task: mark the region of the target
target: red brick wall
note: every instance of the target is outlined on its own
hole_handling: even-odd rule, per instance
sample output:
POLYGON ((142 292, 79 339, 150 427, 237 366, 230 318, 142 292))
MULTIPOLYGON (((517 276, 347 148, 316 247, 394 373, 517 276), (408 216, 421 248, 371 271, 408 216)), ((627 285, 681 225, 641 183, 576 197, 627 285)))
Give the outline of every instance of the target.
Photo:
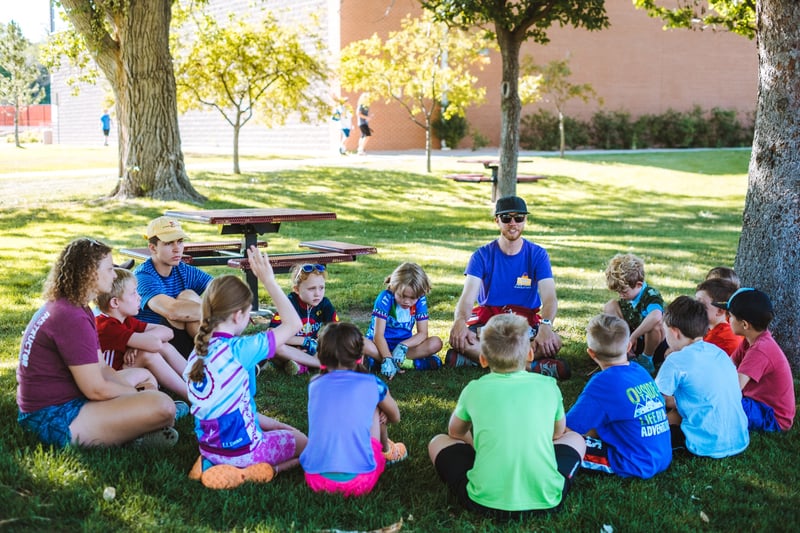
MULTIPOLYGON (((51 124, 51 105, 32 105, 21 108, 19 118, 19 126, 49 127, 51 124)), ((0 126, 14 126, 14 106, 0 106, 0 126)))

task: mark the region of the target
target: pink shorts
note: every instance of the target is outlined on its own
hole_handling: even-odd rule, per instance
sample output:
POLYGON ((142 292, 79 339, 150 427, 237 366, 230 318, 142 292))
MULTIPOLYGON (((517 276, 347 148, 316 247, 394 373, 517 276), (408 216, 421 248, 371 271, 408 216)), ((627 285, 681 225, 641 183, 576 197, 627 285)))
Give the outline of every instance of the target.
POLYGON ((346 496, 361 496, 369 493, 374 487, 384 470, 386 461, 382 451, 382 445, 377 439, 372 438, 371 443, 376 463, 376 468, 371 472, 357 475, 353 478, 347 481, 336 481, 328 478, 320 474, 315 474, 305 473, 305 478, 308 485, 314 492, 319 492, 340 493, 346 496))
POLYGON ((241 455, 231 456, 204 452, 201 448, 201 454, 213 464, 227 464, 241 468, 257 463, 268 463, 273 466, 287 461, 295 457, 296 444, 293 432, 288 430, 273 430, 263 432, 262 440, 249 452, 241 455))

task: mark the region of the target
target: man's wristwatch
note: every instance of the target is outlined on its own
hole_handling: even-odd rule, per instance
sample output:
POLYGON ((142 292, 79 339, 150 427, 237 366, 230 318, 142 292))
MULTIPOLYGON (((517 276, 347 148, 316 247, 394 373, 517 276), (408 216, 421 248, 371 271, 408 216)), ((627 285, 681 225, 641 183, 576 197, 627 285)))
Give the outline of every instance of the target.
POLYGON ((541 319, 540 321, 540 325, 541 324, 547 325, 552 327, 552 320, 548 319, 541 319))

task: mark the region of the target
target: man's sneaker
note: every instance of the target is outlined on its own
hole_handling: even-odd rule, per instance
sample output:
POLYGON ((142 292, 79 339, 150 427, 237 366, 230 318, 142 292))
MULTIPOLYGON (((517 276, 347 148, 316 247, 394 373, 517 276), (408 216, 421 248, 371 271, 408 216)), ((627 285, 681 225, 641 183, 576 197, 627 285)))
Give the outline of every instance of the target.
POLYGON ((165 427, 164 428, 147 433, 137 438, 132 441, 132 446, 137 447, 165 448, 169 448, 173 446, 178 442, 179 434, 173 427, 165 427))
POLYGON ((395 376, 398 370, 397 366, 392 358, 387 358, 383 360, 380 369, 381 373, 391 379, 395 376))
POLYGON ((267 463, 256 463, 244 468, 239 468, 231 465, 223 464, 215 465, 202 472, 200 479, 201 483, 208 488, 215 489, 229 489, 237 487, 248 481, 259 483, 268 483, 274 478, 274 470, 272 466, 267 463))
POLYGON ((461 354, 457 352, 454 348, 451 348, 446 352, 444 366, 451 367, 451 368, 467 366, 479 366, 475 362, 461 354))
POLYGON ((571 370, 566 360, 559 358, 542 358, 544 359, 534 360, 530 366, 529 371, 552 377, 561 380, 565 380, 571 378, 571 370))
POLYGON ((176 421, 185 416, 189 414, 190 410, 189 406, 186 402, 178 400, 174 402, 176 407, 175 418, 176 421))
POLYGON ((644 354, 641 354, 630 359, 643 367, 651 376, 655 375, 655 368, 653 360, 653 356, 649 356, 644 354))
POLYGON ((407 448, 402 442, 395 442, 388 440, 389 449, 383 453, 386 460, 386 464, 389 465, 405 460, 408 456, 407 448))
POLYGON ((406 357, 408 350, 408 346, 402 343, 398 343, 392 352, 392 358, 398 367, 402 365, 406 359, 406 357))

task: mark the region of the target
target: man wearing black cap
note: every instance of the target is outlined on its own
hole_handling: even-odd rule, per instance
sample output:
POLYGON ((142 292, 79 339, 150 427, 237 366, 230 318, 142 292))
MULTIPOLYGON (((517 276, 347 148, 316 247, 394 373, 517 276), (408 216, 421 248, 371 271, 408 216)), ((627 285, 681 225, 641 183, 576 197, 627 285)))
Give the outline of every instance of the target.
POLYGON ((526 316, 531 327, 531 342, 535 358, 531 370, 562 379, 569 378, 569 368, 564 360, 554 358, 561 347, 561 339, 552 329, 557 310, 556 290, 548 254, 543 248, 522 237, 528 211, 524 200, 516 195, 497 199, 494 216, 500 231, 498 239, 479 248, 471 257, 465 271, 466 281, 455 311, 455 320, 450 333, 451 349, 447 352, 446 363, 450 366, 460 366, 478 361, 481 348, 477 331, 491 316, 501 313, 510 313, 526 316))

